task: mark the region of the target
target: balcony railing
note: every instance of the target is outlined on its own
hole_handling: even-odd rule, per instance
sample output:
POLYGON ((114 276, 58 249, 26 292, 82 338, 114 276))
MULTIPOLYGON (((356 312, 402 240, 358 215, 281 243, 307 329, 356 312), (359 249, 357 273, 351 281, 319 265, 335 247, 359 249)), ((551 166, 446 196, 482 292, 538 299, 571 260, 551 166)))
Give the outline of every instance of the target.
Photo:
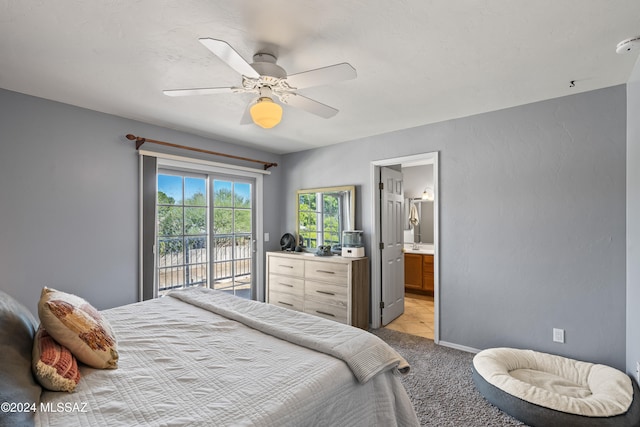
MULTIPOLYGON (((208 251, 204 244, 206 240, 202 238, 197 239, 187 238, 189 250, 183 251, 181 247, 182 239, 166 239, 159 241, 171 243, 172 250, 158 256, 158 290, 160 295, 164 295, 171 290, 199 286, 207 286, 209 282, 207 275, 208 265, 208 251)), ((251 290, 252 278, 252 248, 249 236, 240 236, 235 239, 237 244, 233 246, 233 239, 224 236, 214 238, 211 288, 225 290, 251 290)))

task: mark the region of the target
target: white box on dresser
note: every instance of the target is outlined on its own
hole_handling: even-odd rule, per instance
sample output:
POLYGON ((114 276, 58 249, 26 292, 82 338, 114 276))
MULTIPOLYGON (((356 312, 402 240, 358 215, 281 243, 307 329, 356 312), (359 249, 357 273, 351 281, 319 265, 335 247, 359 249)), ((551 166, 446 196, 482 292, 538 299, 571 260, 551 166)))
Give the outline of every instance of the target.
POLYGON ((369 323, 369 261, 367 257, 355 258, 347 258, 339 256, 320 257, 309 253, 281 252, 267 252, 267 302, 294 310, 302 311, 361 328, 367 330, 369 323))

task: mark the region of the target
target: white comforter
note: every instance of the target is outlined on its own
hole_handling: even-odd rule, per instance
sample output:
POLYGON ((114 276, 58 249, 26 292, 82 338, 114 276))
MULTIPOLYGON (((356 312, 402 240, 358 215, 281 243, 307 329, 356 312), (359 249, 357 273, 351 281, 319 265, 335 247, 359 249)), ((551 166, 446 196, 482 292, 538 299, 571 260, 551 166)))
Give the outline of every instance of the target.
POLYGON ((73 394, 45 392, 36 419, 41 426, 139 426, 402 426, 418 426, 417 418, 398 376, 398 369, 408 369, 405 361, 390 348, 370 334, 345 325, 268 305, 242 300, 217 292, 193 289, 162 298, 103 311, 117 335, 120 358, 118 370, 99 370, 83 367, 83 376, 77 390, 73 394), (248 319, 252 327, 208 310, 222 311, 226 316, 248 319), (289 337, 298 345, 283 339, 289 337))

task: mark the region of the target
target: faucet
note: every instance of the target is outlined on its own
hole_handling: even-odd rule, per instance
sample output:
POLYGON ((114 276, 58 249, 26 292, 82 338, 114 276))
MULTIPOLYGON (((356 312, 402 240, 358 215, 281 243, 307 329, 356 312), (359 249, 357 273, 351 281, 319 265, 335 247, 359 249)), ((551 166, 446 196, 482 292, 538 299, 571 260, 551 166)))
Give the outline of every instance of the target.
POLYGON ((419 250, 420 248, 418 243, 417 242, 413 242, 413 244, 412 249, 415 250, 419 250))

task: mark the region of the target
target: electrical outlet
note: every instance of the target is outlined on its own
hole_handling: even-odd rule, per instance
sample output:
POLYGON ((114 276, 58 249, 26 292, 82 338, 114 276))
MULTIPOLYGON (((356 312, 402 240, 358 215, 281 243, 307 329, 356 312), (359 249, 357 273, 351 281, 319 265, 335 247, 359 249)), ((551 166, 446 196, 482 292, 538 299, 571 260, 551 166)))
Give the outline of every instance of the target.
POLYGON ((564 333, 565 333, 564 329, 554 328, 553 329, 553 342, 564 343, 564 333))

